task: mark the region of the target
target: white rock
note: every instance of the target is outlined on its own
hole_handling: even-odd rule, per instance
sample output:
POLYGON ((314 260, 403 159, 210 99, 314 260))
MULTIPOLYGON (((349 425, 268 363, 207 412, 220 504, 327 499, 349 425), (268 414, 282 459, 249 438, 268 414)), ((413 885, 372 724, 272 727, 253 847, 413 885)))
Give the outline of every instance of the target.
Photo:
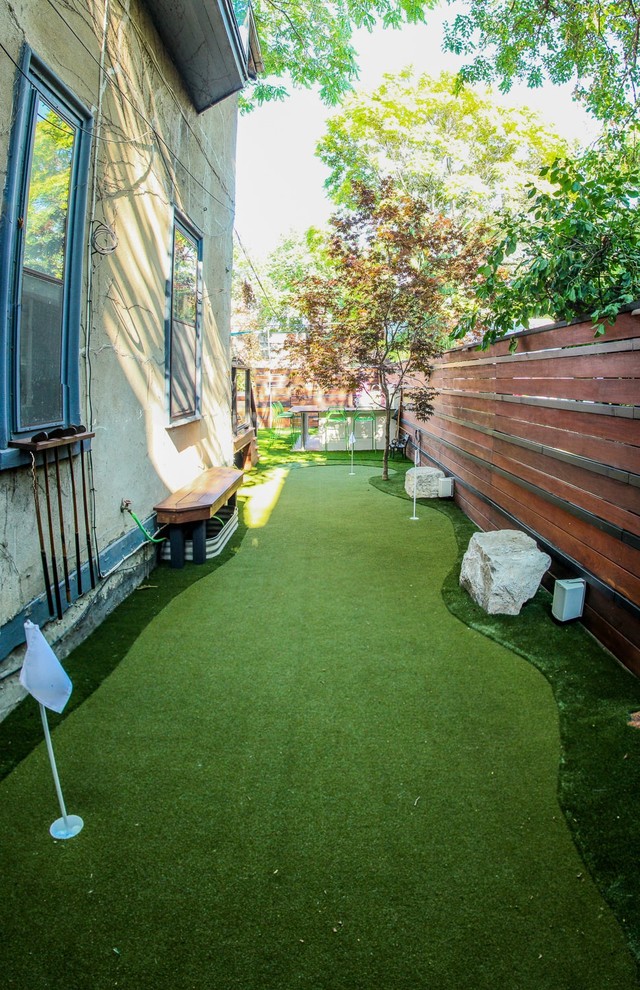
POLYGON ((551 558, 539 550, 534 540, 524 533, 514 530, 502 530, 493 532, 477 533, 472 536, 462 562, 460 585, 466 589, 477 604, 490 614, 518 615, 524 602, 533 597, 538 589, 541 580, 551 563, 551 558))
POLYGON ((435 468, 421 466, 412 468, 407 471, 405 478, 405 490, 408 495, 413 498, 414 494, 414 482, 416 485, 416 491, 415 493, 417 498, 438 498, 438 479, 445 477, 443 470, 435 468))

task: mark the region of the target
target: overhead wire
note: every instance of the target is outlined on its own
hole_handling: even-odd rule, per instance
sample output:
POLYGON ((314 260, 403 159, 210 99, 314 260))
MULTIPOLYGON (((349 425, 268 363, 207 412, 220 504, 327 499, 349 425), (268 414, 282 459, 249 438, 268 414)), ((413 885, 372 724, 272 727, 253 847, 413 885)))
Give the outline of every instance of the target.
MULTIPOLYGON (((223 190, 229 197, 229 202, 224 201, 216 196, 188 167, 176 154, 155 127, 126 95, 126 94, 110 76, 106 74, 107 82, 131 108, 138 117, 147 125, 149 134, 153 134, 160 146, 166 148, 173 160, 206 195, 233 215, 235 208, 234 202, 216 170, 215 165, 203 151, 203 156, 208 167, 218 180, 223 190)), ((101 134, 96 138, 93 128, 88 128, 78 123, 74 125, 78 131, 91 134, 93 140, 100 144, 123 146, 139 146, 142 138, 116 140, 110 137, 105 137, 101 134)), ((26 76, 21 66, 0 40, 0 49, 13 65, 17 71, 32 84, 33 80, 26 76)), ((113 127, 113 123, 109 119, 105 119, 102 124, 107 127, 113 127)), ((97 61, 91 52, 85 47, 89 55, 97 61)))
POLYGON ((234 234, 251 270, 262 293, 274 317, 277 319, 278 315, 274 306, 270 298, 254 265, 252 260, 243 244, 238 231, 234 227, 234 234))
MULTIPOLYGON (((185 123, 196 141, 208 167, 219 182, 221 188, 228 198, 228 202, 225 202, 214 195, 177 155, 151 122, 111 75, 107 72, 106 77, 110 85, 131 109, 147 126, 159 142, 169 153, 176 163, 203 191, 221 206, 233 213, 234 209, 234 197, 227 188, 216 166, 202 145, 186 115, 182 114, 185 123)), ((46 0, 51 8, 87 54, 96 64, 100 69, 100 61, 64 16, 60 6, 53 0, 46 0)), ((178 105, 178 99, 163 75, 148 45, 142 38, 134 22, 129 20, 147 52, 154 62, 155 67, 172 98, 178 105)), ((20 68, 4 47, 0 45, 16 67, 20 68)))
MULTIPOLYGON (((210 158, 202 143, 199 135, 192 126, 187 115, 184 111, 183 107, 175 92, 166 77, 158 61, 155 53, 140 30, 135 20, 130 18, 130 23, 137 36, 140 43, 151 60, 156 71, 173 101, 178 112, 202 153, 204 158, 211 167, 222 188, 233 203, 234 197, 227 188, 223 179, 213 166, 210 158)), ((122 10, 126 10, 121 0, 116 0, 122 10)))

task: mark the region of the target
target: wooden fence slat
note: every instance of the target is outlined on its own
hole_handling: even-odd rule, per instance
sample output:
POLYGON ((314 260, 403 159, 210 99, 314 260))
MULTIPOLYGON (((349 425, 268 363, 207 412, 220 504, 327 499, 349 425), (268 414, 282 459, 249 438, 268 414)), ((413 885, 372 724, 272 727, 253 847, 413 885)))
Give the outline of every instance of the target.
POLYGON ((518 420, 511 417, 496 416, 494 429, 504 434, 527 439, 555 449, 572 453, 614 467, 640 475, 640 447, 633 447, 623 443, 618 443, 570 431, 518 420))
POLYGON ((469 439, 474 443, 483 448, 491 449, 493 442, 492 431, 487 428, 479 428, 477 424, 471 424, 454 419, 447 415, 440 415, 436 412, 429 422, 427 432, 433 432, 443 436, 459 437, 469 439))
POLYGON ((473 410, 462 408, 456 410, 454 405, 438 401, 438 407, 446 407, 447 411, 443 408, 437 408, 434 417, 441 421, 438 429, 460 434, 453 424, 457 422, 466 431, 477 429, 480 433, 486 430, 492 430, 507 437, 511 436, 532 441, 559 451, 572 453, 618 469, 640 475, 640 448, 612 440, 606 440, 563 429, 557 429, 544 425, 538 425, 531 421, 521 421, 517 418, 496 415, 493 419, 488 413, 479 414, 473 410), (453 415, 457 411, 458 416, 453 415))
MULTIPOLYGON (((541 328, 535 331, 517 335, 519 352, 533 352, 548 348, 573 346, 593 343, 597 341, 608 341, 640 338, 640 317, 625 313, 619 315, 614 326, 607 326, 604 336, 595 339, 591 321, 585 321, 567 326, 548 328, 541 328)), ((475 347, 461 348, 448 352, 460 355, 464 353, 470 357, 485 358, 489 355, 497 357, 510 354, 511 337, 499 341, 486 351, 479 350, 475 347)))
POLYGON ((584 612, 584 622, 596 638, 616 656, 622 658, 626 667, 640 677, 640 648, 633 638, 635 631, 633 626, 627 630, 624 625, 630 626, 632 622, 631 617, 621 608, 607 610, 605 607, 607 603, 602 596, 591 593, 587 597, 584 612), (625 625, 625 619, 630 620, 625 625))
POLYGON ((459 389, 469 392, 478 392, 482 394, 496 392, 495 383, 497 379, 494 374, 477 375, 469 371, 466 375, 460 372, 450 373, 438 371, 432 374, 430 383, 434 389, 459 389))
POLYGON ((474 379, 482 379, 491 378, 496 376, 496 364, 494 362, 490 364, 451 364, 437 363, 434 367, 432 374, 433 378, 440 376, 446 380, 453 378, 474 379))
MULTIPOLYGON (((554 478, 561 479, 577 489, 586 491, 604 502, 636 514, 640 512, 640 488, 606 475, 606 468, 602 468, 602 473, 596 472, 598 464, 594 462, 591 471, 585 466, 568 462, 559 451, 559 458, 554 458, 551 453, 524 447, 512 442, 506 437, 493 436, 493 450, 517 462, 530 465, 554 478)), ((445 440, 455 445, 461 453, 484 457, 480 444, 473 445, 474 430, 470 428, 466 434, 455 434, 443 425, 449 421, 444 421, 439 429, 435 429, 436 418, 429 420, 427 424, 420 424, 406 413, 403 425, 412 432, 417 426, 422 432, 424 443, 445 440)), ((467 462, 463 460, 460 469, 465 471, 467 462)), ((492 463, 489 456, 486 463, 492 463)))
POLYGON ((561 379, 572 378, 588 379, 593 377, 616 378, 640 378, 640 351, 621 352, 604 355, 590 355, 574 356, 571 348, 554 352, 554 358, 539 360, 532 358, 519 361, 508 360, 503 363, 498 359, 494 366, 496 378, 501 379, 557 378, 561 379))
POLYGON ((457 432, 441 429, 439 429, 436 423, 432 423, 432 426, 426 435, 446 440, 453 444, 461 450, 490 461, 491 445, 491 438, 483 434, 478 434, 478 437, 485 439, 488 443, 482 444, 478 443, 473 437, 467 436, 461 431, 457 432))
POLYGON ((453 403, 446 402, 441 399, 438 403, 438 407, 434 415, 442 419, 449 417, 453 420, 462 421, 470 427, 489 430, 493 429, 495 418, 495 413, 491 412, 487 412, 466 406, 457 406, 453 403))
POLYGON ((496 382, 496 391, 508 394, 532 396, 542 396, 550 398, 571 398, 598 402, 619 404, 633 406, 638 403, 638 382, 631 379, 565 379, 542 378, 538 379, 502 379, 496 382))
POLYGON ((493 461, 495 466, 538 487, 552 495, 564 499, 567 503, 581 508, 606 522, 610 523, 640 538, 640 515, 622 509, 584 490, 573 486, 560 479, 551 477, 547 472, 536 469, 528 462, 519 461, 494 450, 493 461))
MULTIPOLYGON (((632 446, 640 448, 640 421, 613 415, 597 415, 589 412, 587 406, 581 407, 580 411, 550 406, 532 405, 514 402, 504 402, 493 403, 487 399, 486 406, 492 406, 496 417, 503 417, 521 422, 551 427, 560 431, 568 431, 632 446)), ((445 402, 445 396, 440 396, 438 405, 443 404, 449 409, 455 408, 455 399, 451 397, 445 402)), ((466 399, 463 406, 467 407, 466 399)))
POLYGON ((495 400, 482 396, 475 396, 467 392, 460 396, 444 391, 438 395, 438 406, 446 410, 453 410, 457 413, 460 408, 475 412, 479 415, 487 415, 491 417, 495 416, 496 411, 495 400))
MULTIPOLYGON (((545 469, 551 477, 564 480, 576 487, 581 488, 606 502, 611 506, 617 506, 636 515, 640 514, 638 507, 640 489, 624 480, 625 476, 598 472, 583 467, 581 463, 572 463, 563 458, 552 456, 549 452, 526 449, 522 450, 523 460, 526 453, 526 462, 532 465, 540 463, 545 464, 545 469)), ((518 448, 516 443, 508 443, 513 452, 518 448)), ((501 441, 496 440, 495 448, 500 446, 501 441)), ((512 459, 516 459, 515 452, 512 459)))
POLYGON ((634 525, 630 527, 624 524, 623 528, 635 533, 640 523, 640 490, 634 487, 603 475, 595 474, 575 465, 571 465, 542 453, 519 447, 507 441, 496 440, 494 446, 494 463, 499 464, 495 457, 501 457, 514 463, 514 475, 529 468, 548 478, 548 488, 553 493, 559 490, 558 486, 565 484, 573 491, 580 491, 603 507, 603 512, 596 512, 600 517, 620 525, 618 520, 623 518, 634 525))
POLYGON ((505 408, 533 407, 591 416, 605 417, 621 423, 626 422, 635 432, 638 428, 636 424, 640 421, 640 404, 620 404, 602 403, 578 398, 531 396, 518 394, 502 393, 451 388, 447 386, 438 390, 438 399, 443 396, 449 396, 462 402, 481 401, 498 411, 501 407, 493 404, 500 403, 505 404, 505 408))
POLYGON ((444 470, 458 477, 463 477, 476 487, 489 491, 491 484, 491 469, 489 465, 468 460, 461 451, 453 451, 436 441, 423 445, 423 450, 442 466, 444 470))

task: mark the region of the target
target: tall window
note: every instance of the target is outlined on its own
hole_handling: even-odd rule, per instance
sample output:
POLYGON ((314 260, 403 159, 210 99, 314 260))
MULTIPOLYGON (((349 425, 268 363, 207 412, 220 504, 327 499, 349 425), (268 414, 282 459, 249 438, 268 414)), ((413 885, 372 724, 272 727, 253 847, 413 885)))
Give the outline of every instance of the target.
POLYGON ((169 403, 171 420, 180 420, 193 418, 199 415, 199 394, 201 318, 200 277, 202 246, 202 238, 185 220, 176 218, 174 225, 171 290, 169 346, 169 403))
POLYGON ((0 369, 0 392, 3 399, 0 420, 0 449, 12 437, 79 420, 79 343, 83 244, 91 123, 90 114, 27 48, 24 55, 12 137, 7 186, 8 207, 2 226, 0 313, 0 341, 4 357, 0 369))

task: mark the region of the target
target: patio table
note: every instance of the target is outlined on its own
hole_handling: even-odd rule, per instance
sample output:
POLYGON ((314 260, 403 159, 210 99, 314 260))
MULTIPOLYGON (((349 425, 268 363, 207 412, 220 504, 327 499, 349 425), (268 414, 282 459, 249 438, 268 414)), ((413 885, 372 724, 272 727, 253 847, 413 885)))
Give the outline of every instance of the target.
POLYGON ((309 439, 309 415, 326 411, 326 407, 322 407, 317 405, 292 405, 289 410, 292 414, 301 415, 302 426, 299 450, 306 450, 309 439))

